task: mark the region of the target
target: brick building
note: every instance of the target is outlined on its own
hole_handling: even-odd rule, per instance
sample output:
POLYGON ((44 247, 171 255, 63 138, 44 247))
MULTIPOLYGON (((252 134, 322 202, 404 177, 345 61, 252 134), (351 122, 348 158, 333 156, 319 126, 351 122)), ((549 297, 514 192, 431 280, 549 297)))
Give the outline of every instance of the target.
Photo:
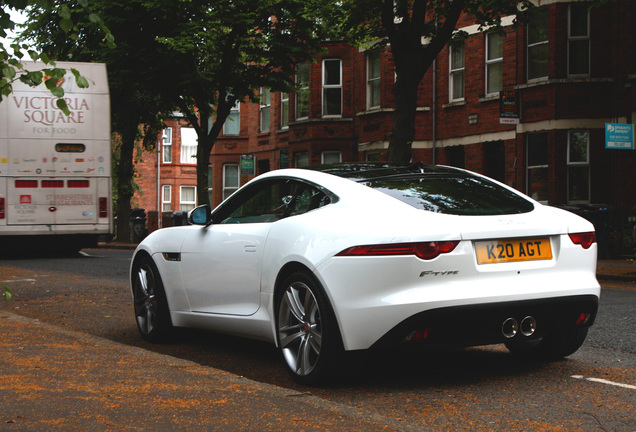
MULTIPOLYGON (((441 52, 419 87, 413 160, 461 167, 496 178, 546 204, 568 206, 595 219, 599 233, 607 236, 604 246, 618 248, 626 229, 636 202, 636 150, 606 148, 605 123, 633 124, 636 96, 631 89, 636 77, 636 53, 633 22, 636 18, 636 1, 618 0, 588 11, 589 3, 580 1, 541 0, 528 25, 513 26, 513 17, 504 18, 505 35, 480 31, 468 21, 458 26, 468 34, 464 41, 452 43, 441 52), (513 108, 511 116, 501 120, 506 107, 513 108), (599 221, 611 224, 601 228, 599 221)), ((219 204, 227 195, 254 176, 240 175, 240 156, 254 155, 258 174, 274 169, 344 161, 385 160, 392 124, 394 71, 390 51, 370 51, 340 43, 325 43, 326 52, 312 63, 297 65, 296 82, 303 90, 290 95, 264 89, 261 104, 238 103, 214 148, 210 161, 211 179, 210 192, 213 205, 219 204)), ((189 199, 195 182, 195 162, 182 157, 184 120, 177 118, 168 121, 161 147, 161 158, 147 154, 137 170, 141 173, 139 204, 148 210, 184 210, 196 205, 189 199), (166 151, 172 155, 172 162, 166 162, 166 151)))

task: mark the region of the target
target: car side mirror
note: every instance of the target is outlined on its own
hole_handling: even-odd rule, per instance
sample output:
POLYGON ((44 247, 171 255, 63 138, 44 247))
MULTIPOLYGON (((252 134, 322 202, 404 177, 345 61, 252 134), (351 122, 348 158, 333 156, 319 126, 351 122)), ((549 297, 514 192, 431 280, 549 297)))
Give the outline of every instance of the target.
POLYGON ((205 204, 197 207, 189 212, 187 216, 188 222, 193 225, 208 225, 211 221, 211 209, 210 205, 205 204))

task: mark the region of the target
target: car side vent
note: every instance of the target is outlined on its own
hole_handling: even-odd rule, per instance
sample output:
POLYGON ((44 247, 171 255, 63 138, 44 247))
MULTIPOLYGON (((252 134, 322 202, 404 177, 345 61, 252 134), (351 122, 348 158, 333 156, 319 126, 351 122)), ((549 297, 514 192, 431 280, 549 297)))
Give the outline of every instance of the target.
POLYGON ((179 253, 164 253, 166 252, 162 253, 163 257, 166 261, 170 261, 177 262, 181 261, 181 254, 179 253))

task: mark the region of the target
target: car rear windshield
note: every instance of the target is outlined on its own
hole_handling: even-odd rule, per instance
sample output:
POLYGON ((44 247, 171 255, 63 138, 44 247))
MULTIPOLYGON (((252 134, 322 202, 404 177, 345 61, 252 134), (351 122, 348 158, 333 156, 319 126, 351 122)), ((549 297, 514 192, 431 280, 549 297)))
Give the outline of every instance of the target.
POLYGON ((517 194, 495 183, 480 177, 444 175, 432 175, 430 176, 383 178, 363 181, 361 183, 387 194, 416 208, 439 213, 458 215, 493 215, 516 214, 529 212, 534 209, 534 204, 517 194))

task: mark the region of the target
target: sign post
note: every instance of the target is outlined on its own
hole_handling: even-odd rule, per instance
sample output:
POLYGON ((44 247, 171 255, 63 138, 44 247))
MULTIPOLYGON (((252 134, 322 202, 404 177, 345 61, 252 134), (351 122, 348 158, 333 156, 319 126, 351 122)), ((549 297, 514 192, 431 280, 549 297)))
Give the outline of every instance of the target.
POLYGON ((605 145, 606 149, 617 149, 634 150, 634 124, 609 123, 605 123, 605 145))
POLYGON ((520 115, 519 114, 519 107, 520 103, 519 92, 514 90, 512 91, 500 91, 500 124, 519 124, 520 115))
POLYGON ((255 164, 255 159, 256 159, 254 155, 242 155, 240 158, 240 171, 241 175, 256 175, 255 164))

